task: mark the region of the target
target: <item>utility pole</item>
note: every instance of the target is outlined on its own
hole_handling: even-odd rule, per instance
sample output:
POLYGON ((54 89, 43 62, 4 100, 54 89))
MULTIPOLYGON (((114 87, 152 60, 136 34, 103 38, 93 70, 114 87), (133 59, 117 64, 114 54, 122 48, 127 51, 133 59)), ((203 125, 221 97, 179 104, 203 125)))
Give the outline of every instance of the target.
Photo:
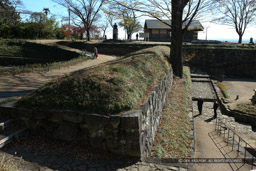
POLYGON ((70 8, 68 8, 69 20, 69 28, 70 26, 70 8))
MULTIPOLYGON (((70 8, 68 8, 69 21, 69 23, 68 30, 70 34, 70 8)), ((70 39, 70 36, 69 37, 70 39)))
POLYGON ((208 40, 208 28, 211 26, 207 26, 206 29, 206 40, 208 40))

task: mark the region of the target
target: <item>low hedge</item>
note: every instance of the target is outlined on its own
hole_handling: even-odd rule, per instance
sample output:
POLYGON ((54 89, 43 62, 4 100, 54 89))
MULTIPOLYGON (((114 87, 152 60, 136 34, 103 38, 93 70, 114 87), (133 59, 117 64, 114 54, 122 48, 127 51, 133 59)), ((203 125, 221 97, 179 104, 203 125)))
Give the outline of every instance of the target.
POLYGON ((103 64, 87 69, 83 69, 73 73, 70 75, 56 80, 42 87, 31 94, 24 97, 17 103, 17 106, 29 108, 59 109, 70 110, 78 110, 91 113, 93 112, 101 114, 113 114, 132 109, 138 102, 140 98, 142 98, 146 91, 160 80, 168 70, 169 64, 165 57, 169 56, 170 50, 168 47, 161 46, 157 46, 152 48, 142 50, 125 56, 118 60, 103 64))

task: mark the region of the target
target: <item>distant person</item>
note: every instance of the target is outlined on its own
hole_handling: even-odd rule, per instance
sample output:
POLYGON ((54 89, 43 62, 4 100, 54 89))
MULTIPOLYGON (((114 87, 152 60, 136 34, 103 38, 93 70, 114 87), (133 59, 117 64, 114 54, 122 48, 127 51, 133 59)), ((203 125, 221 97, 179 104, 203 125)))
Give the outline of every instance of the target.
POLYGON ((253 38, 250 38, 250 42, 249 43, 253 45, 254 45, 253 38))
POLYGON ((254 89, 253 102, 253 104, 256 104, 256 89, 254 89))
POLYGON ((96 47, 94 49, 94 59, 97 59, 98 55, 98 51, 96 47))
POLYGON ((214 118, 217 118, 217 109, 219 106, 216 99, 215 98, 213 106, 214 112, 214 118))
POLYGON ((138 32, 136 35, 136 39, 138 42, 138 32))
POLYGON ((203 101, 203 100, 201 96, 200 96, 197 103, 198 107, 199 115, 203 114, 202 113, 203 101))

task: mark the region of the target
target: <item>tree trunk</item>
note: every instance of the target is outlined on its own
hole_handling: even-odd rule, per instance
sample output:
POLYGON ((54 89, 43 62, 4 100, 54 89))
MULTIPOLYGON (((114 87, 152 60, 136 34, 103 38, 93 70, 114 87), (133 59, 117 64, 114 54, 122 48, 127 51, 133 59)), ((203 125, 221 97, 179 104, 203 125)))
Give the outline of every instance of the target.
POLYGON ((182 1, 178 0, 173 0, 172 3, 172 10, 173 8, 172 15, 172 21, 171 40, 171 57, 169 58, 169 62, 171 62, 174 74, 179 77, 182 78, 183 76, 183 72, 182 45, 182 18, 183 6, 182 1))
POLYGON ((127 34, 127 40, 131 40, 131 34, 127 34))
POLYGON ((87 36, 87 41, 90 41, 90 34, 89 29, 85 32, 87 32, 86 36, 87 34, 86 38, 87 36))
POLYGON ((239 38, 238 43, 242 43, 242 36, 244 35, 239 34, 239 38))

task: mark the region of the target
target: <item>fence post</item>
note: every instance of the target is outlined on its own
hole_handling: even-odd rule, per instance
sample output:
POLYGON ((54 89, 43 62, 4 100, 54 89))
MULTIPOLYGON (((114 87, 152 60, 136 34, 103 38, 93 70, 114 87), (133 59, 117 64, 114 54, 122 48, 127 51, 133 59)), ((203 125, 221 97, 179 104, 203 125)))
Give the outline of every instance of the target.
POLYGON ((234 138, 235 134, 233 131, 233 135, 232 148, 232 152, 233 150, 234 142, 234 138))
POLYGON ((244 150, 245 148, 244 160, 245 162, 246 157, 246 153, 247 149, 246 151, 247 145, 246 141, 245 143, 246 143, 244 150))
POLYGON ((240 137, 238 136, 239 139, 238 144, 237 154, 238 153, 237 155, 239 155, 240 150, 239 152, 240 148, 239 150, 240 144, 240 137))
POLYGON ((228 127, 228 133, 227 142, 227 146, 229 143, 229 133, 230 129, 228 127))

